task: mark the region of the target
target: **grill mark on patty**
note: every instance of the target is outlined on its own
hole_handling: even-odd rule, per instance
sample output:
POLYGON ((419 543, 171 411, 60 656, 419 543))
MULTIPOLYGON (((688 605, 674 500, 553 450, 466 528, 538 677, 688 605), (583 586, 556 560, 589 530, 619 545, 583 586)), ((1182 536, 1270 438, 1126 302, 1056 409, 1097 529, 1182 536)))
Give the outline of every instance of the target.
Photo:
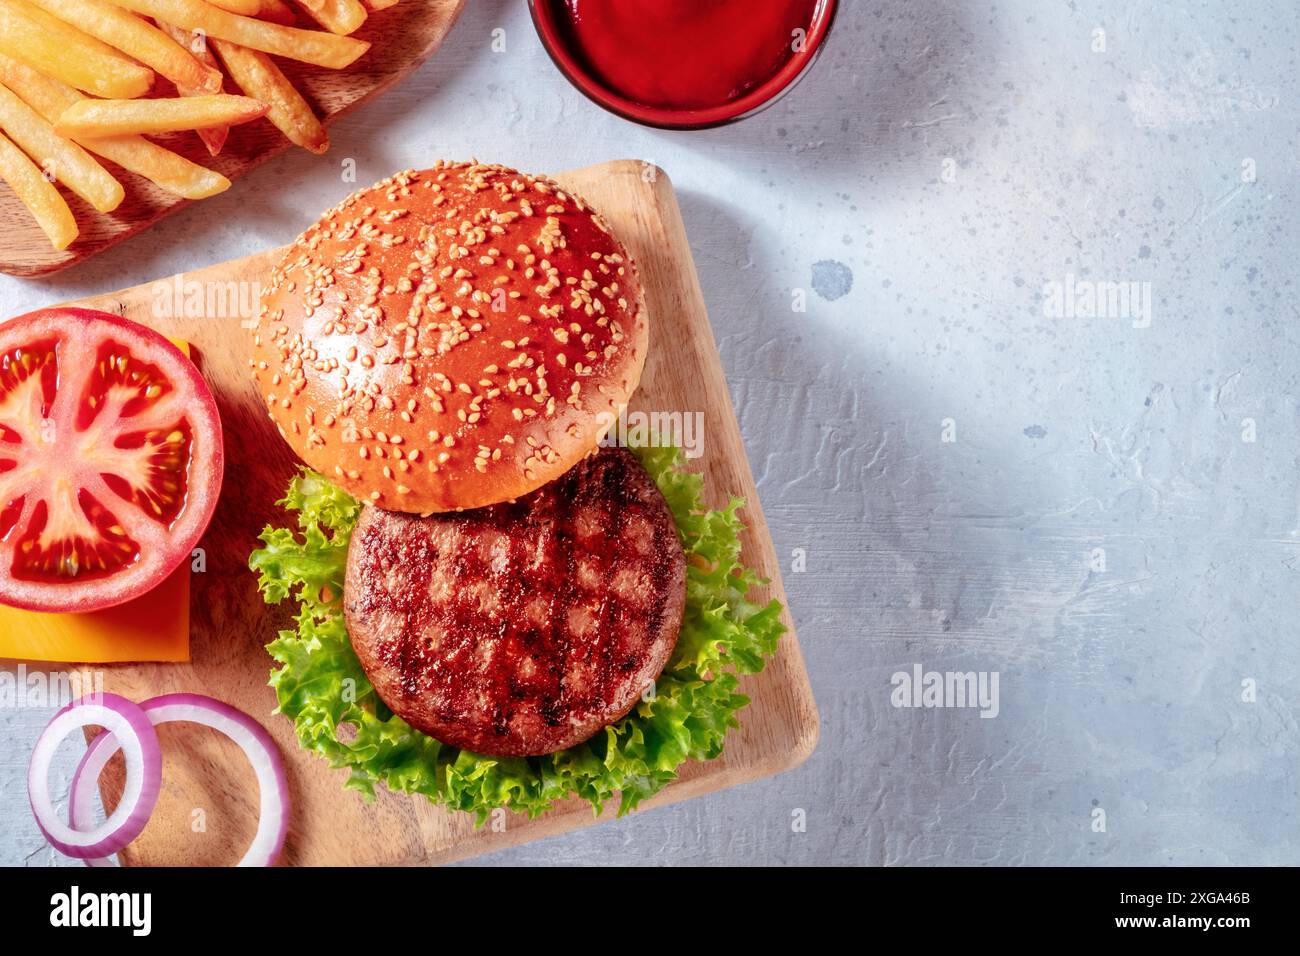
MULTIPOLYGON (((408 619, 403 625, 399 633, 397 644, 397 655, 400 661, 399 673, 406 674, 409 670, 410 647, 414 636, 412 621, 408 619)), ((423 567, 431 567, 433 562, 429 561, 422 562, 414 561, 409 565, 418 572, 423 567)))
MULTIPOLYGON (((557 527, 555 542, 561 558, 555 563, 564 565, 565 571, 559 590, 553 597, 550 619, 550 637, 552 645, 562 648, 562 659, 568 660, 572 654, 572 643, 569 625, 569 610, 573 605, 573 599, 576 589, 575 574, 576 566, 574 509, 560 515, 555 520, 557 527)), ((563 718, 561 703, 566 675, 558 666, 553 664, 561 691, 560 696, 542 704, 540 710, 542 717, 549 726, 559 726, 563 718)))
MULTIPOLYGON (((618 568, 622 566, 622 559, 626 553, 624 549, 624 536, 626 532, 626 512, 621 510, 616 515, 616 534, 614 538, 615 560, 606 565, 603 586, 604 598, 600 605, 597 628, 599 633, 608 633, 609 617, 612 603, 609 596, 612 592, 615 573, 618 568)), ((606 472, 602 477, 607 487, 610 481, 610 473, 606 472)), ((610 493, 607 489, 602 489, 606 495, 610 493)), ((638 697, 644 689, 638 689, 638 697)), ((624 670, 631 669, 625 666, 624 670)))
POLYGON ((423 518, 365 509, 350 549, 345 604, 353 644, 380 697, 411 725, 445 742, 479 752, 521 756, 549 752, 579 743, 626 713, 662 669, 675 644, 684 602, 685 560, 674 520, 654 482, 629 452, 608 448, 588 458, 555 482, 517 502, 463 513, 423 518), (623 594, 619 575, 632 575, 632 593, 623 594), (541 627, 532 618, 536 602, 544 603, 541 627), (434 586, 451 590, 445 599, 435 599, 434 586), (444 637, 439 647, 426 646, 431 635, 444 637), (598 572, 590 583, 580 567, 598 572))

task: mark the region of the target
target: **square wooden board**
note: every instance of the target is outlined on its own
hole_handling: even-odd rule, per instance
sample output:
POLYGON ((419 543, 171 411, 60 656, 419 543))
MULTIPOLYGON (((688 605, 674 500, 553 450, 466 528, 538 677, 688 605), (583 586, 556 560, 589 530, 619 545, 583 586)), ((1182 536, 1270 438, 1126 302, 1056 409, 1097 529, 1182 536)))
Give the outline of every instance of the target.
MULTIPOLYGON (((372 805, 343 787, 346 774, 298 747, 289 720, 272 714, 276 698, 266 683, 271 661, 263 648, 288 621, 291 601, 279 609, 266 607, 245 564, 264 524, 286 519, 275 506, 297 464, 267 418, 246 368, 237 289, 223 283, 258 283, 282 253, 271 251, 78 303, 124 315, 194 344, 200 366, 218 397, 226 433, 227 469, 222 500, 205 542, 208 571, 193 578, 191 615, 192 661, 187 664, 118 666, 107 670, 106 688, 137 700, 168 692, 195 691, 229 701, 267 724, 286 758, 293 805, 283 862, 302 865, 389 865, 453 861, 595 823, 590 806, 574 799, 535 821, 511 814, 504 828, 475 828, 469 815, 445 811, 423 798, 382 793, 372 805), (176 291, 230 290, 228 314, 175 315, 176 291)), ((638 261, 647 293, 652 332, 650 357, 632 409, 704 413, 703 455, 690 466, 704 472, 711 505, 722 506, 732 493, 748 499, 745 561, 772 581, 765 595, 785 602, 778 563, 759 504, 672 184, 661 169, 622 160, 555 177, 602 212, 638 261)), ((254 832, 257 815, 257 788, 241 754, 219 736, 201 728, 171 725, 160 728, 165 753, 164 790, 157 812, 142 836, 123 855, 125 863, 139 865, 228 864, 238 859, 254 832)), ((718 760, 684 765, 680 778, 638 812, 782 772, 803 762, 817 743, 818 715, 788 610, 788 632, 766 671, 741 682, 752 701, 718 760)))

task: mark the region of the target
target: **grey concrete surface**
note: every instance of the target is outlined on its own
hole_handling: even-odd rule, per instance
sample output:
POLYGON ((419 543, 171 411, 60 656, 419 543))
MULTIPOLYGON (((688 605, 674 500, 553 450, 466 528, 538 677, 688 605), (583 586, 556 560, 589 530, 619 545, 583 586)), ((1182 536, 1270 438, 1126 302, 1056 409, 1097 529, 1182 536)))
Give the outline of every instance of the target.
MULTIPOLYGON (((475 0, 444 51, 407 83, 337 127, 329 157, 287 156, 121 248, 47 282, 0 281, 0 314, 131 284, 291 240, 321 209, 348 193, 337 164, 355 158, 361 182, 441 157, 472 156, 545 171, 629 156, 661 164, 676 183, 750 457, 771 525, 823 719, 821 746, 801 769, 763 782, 487 857, 482 864, 1298 864, 1300 502, 1297 388, 1300 117, 1299 10, 1290 0, 1252 2, 849 0, 818 70, 774 109, 733 128, 684 135, 640 129, 600 112, 553 71, 519 2, 475 0), (912 669, 997 675, 997 710, 898 707, 892 676, 912 669), (505 52, 491 51, 495 29, 504 29, 505 52)), ((30 822, 22 778, 32 740, 49 714, 28 709, 0 712, 0 863, 57 863, 30 822)))

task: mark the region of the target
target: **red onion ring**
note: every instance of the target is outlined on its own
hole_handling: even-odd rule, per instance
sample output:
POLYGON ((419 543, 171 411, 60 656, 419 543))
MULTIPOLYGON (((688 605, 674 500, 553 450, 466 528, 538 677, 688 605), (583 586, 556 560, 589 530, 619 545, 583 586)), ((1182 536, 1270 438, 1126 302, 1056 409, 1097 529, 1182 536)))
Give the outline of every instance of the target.
MULTIPOLYGON (((271 866, 282 850, 288 824, 289 796, 284 768, 277 746, 263 726, 242 712, 216 699, 196 694, 178 693, 152 698, 139 706, 150 727, 165 723, 180 722, 196 723, 223 733, 242 749, 252 765, 258 780, 260 809, 258 829, 239 866, 271 866)), ((91 824, 91 812, 99 775, 120 746, 114 735, 102 734, 91 743, 76 770, 70 791, 69 810, 72 826, 78 830, 91 824)), ((112 861, 99 854, 85 859, 89 866, 112 866, 112 861)))
POLYGON ((101 693, 78 699, 59 711, 37 740, 29 766, 28 779, 29 801, 38 826, 51 845, 65 855, 84 859, 116 853, 140 835, 155 808, 161 784, 162 755, 157 736, 150 720, 141 707, 116 694, 101 693), (94 740, 96 744, 111 736, 117 743, 115 748, 124 750, 126 761, 126 784, 118 806, 105 822, 92 829, 79 830, 65 822, 55 808, 49 790, 49 770, 59 745, 74 731, 97 725, 106 729, 94 740))

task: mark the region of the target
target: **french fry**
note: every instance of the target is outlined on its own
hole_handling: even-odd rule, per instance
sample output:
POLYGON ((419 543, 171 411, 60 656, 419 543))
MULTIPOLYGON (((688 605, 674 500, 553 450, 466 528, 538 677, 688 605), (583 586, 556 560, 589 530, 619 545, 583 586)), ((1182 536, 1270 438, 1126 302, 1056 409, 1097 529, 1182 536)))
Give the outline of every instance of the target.
POLYGON ((332 33, 340 35, 349 35, 359 29, 369 15, 360 0, 297 0, 298 4, 304 8, 311 17, 332 33))
POLYGON ((341 69, 351 64, 369 49, 370 44, 354 38, 284 26, 229 13, 201 0, 110 0, 117 5, 191 31, 202 30, 207 36, 222 39, 253 49, 328 68, 341 69))
MULTIPOLYGON (((173 25, 163 22, 158 24, 159 28, 177 42, 188 47, 193 55, 215 71, 221 77, 216 61, 206 41, 196 42, 197 36, 173 25)), ((214 127, 202 128, 196 131, 211 156, 217 156, 223 148, 228 137, 230 126, 225 125, 214 127)), ((208 92, 221 92, 220 81, 216 90, 202 90, 177 84, 178 93, 182 96, 190 96, 201 95, 208 92)))
POLYGON ((261 7, 257 17, 261 19, 287 26, 296 25, 297 19, 292 9, 282 0, 261 0, 261 7))
POLYGON ((110 98, 132 98, 144 95, 152 87, 154 75, 151 70, 119 54, 107 45, 23 0, 0 0, 0 51, 88 93, 110 98))
POLYGON ((372 12, 387 9, 397 4, 400 0, 365 0, 366 5, 372 12))
POLYGON ((219 71, 205 65, 184 46, 142 19, 104 0, 27 0, 34 5, 148 66, 177 85, 208 93, 217 93, 222 85, 219 71))
POLYGON ((139 134, 156 134, 224 125, 236 125, 266 116, 269 105, 250 98, 226 94, 209 94, 186 98, 130 100, 83 100, 69 107, 54 124, 59 135, 74 137, 97 137, 139 134))
POLYGON ((217 195, 229 189, 232 183, 224 176, 195 163, 141 136, 121 136, 100 138, 87 138, 77 141, 85 148, 149 180, 166 191, 185 199, 198 200, 217 195))
POLYGON ((51 124, 8 88, 0 84, 0 126, 6 135, 49 174, 101 212, 108 212, 118 207, 125 197, 123 186, 83 149, 74 143, 57 135, 51 124))
POLYGON ((79 231, 74 217, 66 202, 37 166, 4 135, 0 133, 0 179, 8 183, 20 200, 28 209, 56 249, 64 250, 75 240, 79 231))
POLYGON ((45 75, 25 64, 8 56, 0 54, 0 82, 14 92, 48 121, 52 123, 69 106, 86 98, 70 86, 57 79, 45 75))
POLYGON ((250 17, 255 16, 261 11, 261 0, 207 0, 213 5, 229 12, 250 17))
MULTIPOLYGON (((80 138, 76 141, 84 148, 152 181, 161 188, 180 197, 193 200, 207 198, 225 191, 231 185, 228 179, 140 136, 121 136, 104 138, 80 138)), ((85 98, 69 85, 47 76, 12 58, 0 54, 0 80, 49 122, 53 122, 71 106, 85 98)))
POLYGON ((293 143, 317 154, 327 152, 329 145, 328 133, 304 98, 266 54, 217 39, 213 43, 231 77, 247 96, 269 105, 268 119, 293 143))

